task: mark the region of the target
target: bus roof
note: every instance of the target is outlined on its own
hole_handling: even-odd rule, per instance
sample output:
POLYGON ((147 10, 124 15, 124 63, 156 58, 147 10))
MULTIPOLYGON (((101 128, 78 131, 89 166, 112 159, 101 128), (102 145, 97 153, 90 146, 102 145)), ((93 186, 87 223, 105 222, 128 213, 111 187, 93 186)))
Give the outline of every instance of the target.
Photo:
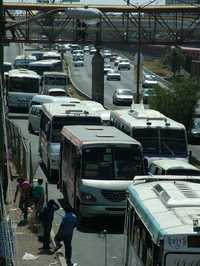
POLYGON ((146 227, 151 234, 154 242, 157 243, 166 235, 189 234, 196 234, 193 229, 193 219, 198 218, 200 211, 200 206, 199 202, 200 196, 200 183, 200 177, 176 176, 177 177, 171 176, 143 176, 135 177, 133 183, 128 188, 128 198, 146 227))
POLYGON ((14 78, 14 77, 29 78, 33 78, 40 79, 40 76, 35 72, 31 70, 20 68, 18 69, 14 69, 9 71, 8 73, 9 77, 14 78))
POLYGON ((89 108, 91 108, 91 111, 95 112, 98 111, 105 110, 105 109, 102 104, 101 104, 98 102, 90 100, 82 100, 83 105, 84 104, 89 108))
POLYGON ((112 110, 111 113, 111 120, 114 120, 114 117, 116 117, 120 120, 124 122, 128 125, 133 128, 145 128, 143 127, 154 128, 160 127, 165 128, 176 128, 183 129, 185 128, 183 124, 177 122, 167 117, 161 113, 157 111, 150 109, 146 109, 142 108, 130 109, 112 110))
POLYGON ((60 60, 52 59, 48 59, 46 60, 40 60, 32 62, 29 63, 29 66, 49 66, 53 64, 59 63, 62 61, 60 60))
MULTIPOLYGON (((78 115, 84 115, 95 116, 99 117, 96 114, 89 110, 89 108, 83 104, 82 103, 82 102, 77 99, 78 100, 72 100, 68 102, 64 103, 49 103, 43 104, 43 106, 42 110, 49 118, 58 117, 63 117, 68 116, 75 113, 78 115)), ((64 98, 64 96, 61 97, 64 98)), ((54 97, 57 98, 59 97, 54 97)))
POLYGON ((32 60, 36 60, 36 57, 32 55, 28 55, 22 54, 24 55, 20 55, 16 56, 15 60, 23 59, 32 60))
POLYGON ((154 164, 161 167, 162 168, 166 170, 171 169, 184 169, 197 170, 195 171, 199 170, 200 172, 200 169, 199 169, 191 164, 185 161, 176 159, 163 159, 159 160, 153 160, 152 164, 154 164))
POLYGON ((46 51, 48 52, 44 52, 43 55, 44 60, 46 56, 46 58, 49 57, 53 57, 51 58, 55 57, 57 59, 61 59, 61 54, 56 51, 46 51))
POLYGON ((64 126, 62 130, 62 135, 67 138, 71 138, 69 139, 76 145, 83 146, 81 145, 100 143, 104 143, 127 144, 134 144, 141 145, 141 144, 121 131, 114 127, 110 126, 96 126, 90 125, 83 126, 78 125, 74 126, 64 126))
POLYGON ((67 73, 63 72, 54 71, 50 72, 46 71, 43 73, 43 77, 46 76, 67 76, 67 73))

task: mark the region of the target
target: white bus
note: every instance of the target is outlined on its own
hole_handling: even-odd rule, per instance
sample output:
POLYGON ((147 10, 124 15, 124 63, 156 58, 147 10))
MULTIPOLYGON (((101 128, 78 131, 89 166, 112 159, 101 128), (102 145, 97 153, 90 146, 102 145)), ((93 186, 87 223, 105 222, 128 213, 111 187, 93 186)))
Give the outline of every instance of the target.
POLYGON ((123 266, 192 266, 196 266, 200 265, 200 216, 199 218, 200 208, 199 200, 200 196, 200 177, 178 176, 141 176, 135 178, 133 182, 128 188, 127 206, 125 215, 124 246, 123 266))
POLYGON ((61 137, 61 130, 64 125, 100 125, 102 122, 100 117, 90 112, 86 106, 79 102, 72 101, 68 103, 52 103, 46 104, 48 103, 42 105, 41 116, 40 132, 39 137, 39 151, 41 159, 45 166, 47 170, 49 179, 53 179, 53 178, 57 172, 58 174, 59 164, 60 143, 61 137))
POLYGON ((148 109, 144 109, 143 106, 138 106, 134 109, 130 109, 116 110, 111 111, 111 123, 118 128, 137 140, 142 144, 143 148, 144 155, 147 159, 146 162, 156 159, 167 158, 175 158, 184 160, 188 160, 188 155, 187 136, 185 126, 165 116, 159 112, 154 110, 148 109))
POLYGON ((55 71, 62 72, 63 70, 63 64, 61 60, 51 59, 47 60, 41 60, 29 63, 29 69, 34 71, 40 75, 43 76, 43 73, 52 71, 51 72, 55 71))
POLYGON ((84 218, 89 217, 103 215, 121 215, 125 213, 126 199, 126 191, 128 186, 136 175, 143 175, 144 171, 142 148, 140 143, 133 139, 114 127, 102 126, 90 126, 64 126, 62 130, 61 156, 60 163, 60 183, 65 201, 67 202, 79 212, 80 217, 84 218))
POLYGON ((14 61, 14 65, 13 63, 14 68, 28 68, 29 64, 32 62, 36 61, 36 57, 31 55, 20 55, 16 57, 14 61))
POLYGON ((13 69, 8 72, 7 83, 7 103, 9 110, 16 108, 19 109, 27 109, 29 108, 29 104, 33 96, 39 93, 40 79, 40 77, 36 72, 25 69, 13 69))
POLYGON ((48 90, 57 87, 55 88, 65 89, 67 92, 67 86, 69 82, 69 80, 67 74, 64 72, 56 72, 52 71, 54 72, 44 72, 43 74, 42 81, 42 85, 41 94, 48 94, 48 90))

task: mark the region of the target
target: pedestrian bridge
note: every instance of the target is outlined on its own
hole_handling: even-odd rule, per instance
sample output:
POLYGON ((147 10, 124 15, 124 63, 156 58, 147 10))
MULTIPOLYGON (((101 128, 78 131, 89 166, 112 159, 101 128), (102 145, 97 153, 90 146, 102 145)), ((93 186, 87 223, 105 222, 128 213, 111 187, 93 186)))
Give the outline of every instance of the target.
POLYGON ((111 5, 107 6, 99 5, 92 5, 86 6, 78 4, 44 4, 10 3, 3 3, 1 20, 3 21, 1 31, 5 33, 1 36, 0 43, 7 44, 12 42, 35 43, 69 43, 74 42, 100 44, 142 44, 166 44, 170 45, 181 44, 200 44, 200 6, 191 5, 165 6, 149 5, 143 6, 133 5, 111 5), (98 11, 96 17, 87 16, 87 11, 91 9, 98 11))

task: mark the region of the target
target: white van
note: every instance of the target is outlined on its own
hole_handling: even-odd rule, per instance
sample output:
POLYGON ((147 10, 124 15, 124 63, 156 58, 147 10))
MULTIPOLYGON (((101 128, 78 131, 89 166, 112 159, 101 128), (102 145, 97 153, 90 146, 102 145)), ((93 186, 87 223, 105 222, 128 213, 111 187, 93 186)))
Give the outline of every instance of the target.
POLYGON ((196 176, 200 176, 200 169, 185 161, 180 160, 176 159, 162 159, 160 160, 155 160, 151 162, 149 169, 149 174, 152 175, 179 175, 196 176))

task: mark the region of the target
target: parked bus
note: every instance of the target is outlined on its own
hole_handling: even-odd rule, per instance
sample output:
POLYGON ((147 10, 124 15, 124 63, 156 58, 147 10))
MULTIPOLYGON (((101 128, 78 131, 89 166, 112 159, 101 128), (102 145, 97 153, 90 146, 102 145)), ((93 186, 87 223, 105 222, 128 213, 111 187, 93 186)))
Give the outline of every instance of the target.
POLYGON ((33 96, 39 93, 40 79, 40 77, 36 72, 25 69, 13 69, 8 72, 7 81, 7 91, 8 95, 7 99, 7 103, 9 110, 14 108, 21 109, 27 109, 29 108, 29 104, 33 96))
POLYGON ((84 218, 101 215, 120 215, 124 214, 126 203, 126 189, 135 175, 141 175, 144 173, 142 149, 141 144, 114 127, 102 126, 90 126, 64 126, 62 130, 61 158, 60 161, 60 182, 65 200, 74 208, 79 212, 80 217, 84 218))
POLYGON ((199 216, 200 210, 199 200, 200 196, 200 177, 178 176, 145 176, 135 177, 133 182, 128 188, 127 205, 126 209, 124 233, 124 247, 123 266, 173 266, 199 265, 200 261, 199 252, 200 254, 200 239, 199 235, 200 229, 200 220, 199 216))
POLYGON ((53 59, 49 60, 41 60, 33 62, 32 61, 29 65, 29 69, 34 71, 40 75, 41 76, 43 76, 43 73, 46 72, 60 71, 61 73, 63 70, 63 64, 61 60, 58 60, 53 59))
POLYGON ((36 61, 36 57, 31 55, 20 55, 16 57, 14 61, 14 65, 13 63, 14 68, 28 68, 30 63, 36 61))
POLYGON ((59 163, 60 144, 61 136, 61 130, 64 125, 100 125, 102 122, 100 117, 90 112, 88 108, 82 104, 78 102, 72 101, 72 102, 60 104, 61 103, 49 103, 43 104, 41 112, 41 118, 39 140, 39 151, 42 161, 46 167, 48 174, 49 178, 52 179, 58 171, 59 163))
POLYGON ((144 109, 143 106, 136 106, 135 109, 129 110, 131 109, 115 110, 111 111, 111 120, 112 124, 141 143, 143 147, 144 156, 146 157, 146 163, 150 160, 156 159, 167 158, 175 158, 184 160, 188 160, 188 153, 187 136, 185 126, 165 116, 159 112, 151 109, 144 109))
POLYGON ((43 74, 42 81, 42 85, 41 94, 48 94, 48 90, 52 88, 58 88, 67 90, 67 86, 69 81, 67 74, 64 72, 56 72, 52 71, 54 72, 44 72, 43 74))

